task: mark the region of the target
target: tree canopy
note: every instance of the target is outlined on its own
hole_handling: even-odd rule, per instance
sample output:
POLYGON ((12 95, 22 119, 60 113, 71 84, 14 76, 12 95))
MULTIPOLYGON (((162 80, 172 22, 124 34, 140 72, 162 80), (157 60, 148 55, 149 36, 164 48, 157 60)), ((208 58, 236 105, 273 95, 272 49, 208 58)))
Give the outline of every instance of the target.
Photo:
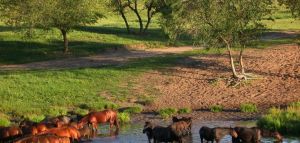
POLYGON ((42 1, 38 0, 25 0, 27 1, 19 0, 0 0, 0 7, 2 12, 2 16, 5 23, 16 26, 24 28, 44 28, 42 29, 58 28, 61 32, 63 36, 64 42, 64 52, 68 52, 68 42, 67 33, 72 29, 77 26, 95 23, 101 16, 97 9, 98 0, 46 0, 42 1))
MULTIPOLYGON (((229 54, 230 62, 232 69, 233 77, 237 78, 245 76, 239 76, 235 69, 234 60, 233 60, 231 47, 234 46, 244 47, 248 42, 254 39, 254 38, 263 26, 261 23, 262 18, 269 13, 269 9, 267 7, 272 3, 268 0, 216 0, 196 0, 194 1, 181 1, 179 10, 173 12, 173 16, 174 15, 181 18, 173 18, 178 25, 181 25, 181 32, 190 33, 197 40, 203 44, 211 47, 215 47, 226 46, 229 54)), ((242 47, 240 58, 243 52, 242 53, 243 48, 242 47)), ((174 30, 179 29, 177 28, 173 28, 174 30)), ((177 24, 172 24, 171 26, 173 26, 177 24)))
POLYGON ((278 0, 280 4, 283 4, 289 8, 292 13, 294 17, 299 18, 300 18, 300 1, 298 0, 278 0))

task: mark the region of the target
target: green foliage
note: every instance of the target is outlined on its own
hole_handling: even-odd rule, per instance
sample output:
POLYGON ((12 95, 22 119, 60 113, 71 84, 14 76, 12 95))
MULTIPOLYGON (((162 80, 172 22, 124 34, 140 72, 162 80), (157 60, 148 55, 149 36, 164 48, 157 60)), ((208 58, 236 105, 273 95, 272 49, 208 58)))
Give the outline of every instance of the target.
POLYGON ((173 108, 164 108, 166 109, 162 109, 158 111, 159 115, 163 118, 167 118, 171 117, 171 116, 176 114, 177 113, 177 109, 173 108))
POLYGON ((118 119, 120 123, 124 124, 125 123, 129 123, 131 119, 130 118, 130 114, 126 112, 120 112, 122 113, 118 113, 118 119))
POLYGON ((77 107, 74 111, 75 113, 83 116, 88 114, 89 112, 89 110, 78 108, 77 107))
POLYGON ((29 0, 25 1, 19 0, 0 0, 0 10, 4 14, 2 14, 4 22, 11 25, 20 27, 28 29, 28 33, 31 34, 34 28, 40 28, 45 29, 58 28, 61 32, 63 36, 64 40, 65 48, 66 53, 68 49, 68 42, 67 33, 72 29, 78 26, 87 24, 91 24, 96 23, 98 19, 102 16, 97 10, 99 0, 45 0, 42 2, 38 0, 29 0))
POLYGON ((11 123, 8 117, 9 116, 3 115, 5 114, 0 114, 0 126, 5 126, 5 127, 10 125, 11 123))
POLYGON ((291 12, 295 18, 300 18, 300 1, 298 0, 278 0, 280 4, 283 4, 288 7, 291 12))
POLYGON ((34 114, 28 114, 24 115, 25 118, 31 121, 39 123, 37 122, 40 122, 45 119, 46 116, 45 115, 41 115, 40 113, 40 115, 34 114))
POLYGON ((240 0, 217 1, 213 0, 199 0, 195 1, 186 1, 181 3, 179 10, 175 11, 173 15, 177 16, 175 23, 181 25, 180 27, 183 31, 192 35, 202 43, 206 45, 221 46, 228 43, 232 44, 239 44, 244 45, 255 36, 257 35, 257 33, 262 26, 261 21, 264 16, 269 13, 268 5, 271 3, 267 0, 254 0, 256 1, 240 0))
POLYGON ((296 108, 300 107, 300 101, 296 102, 294 102, 289 105, 291 107, 295 107, 296 108))
POLYGON ((153 17, 163 9, 165 5, 165 1, 163 0, 112 0, 106 2, 109 8, 110 7, 111 8, 113 12, 117 12, 122 18, 125 23, 127 30, 128 34, 129 33, 132 31, 130 27, 131 27, 127 20, 126 13, 131 12, 135 15, 137 20, 139 23, 139 33, 144 33, 147 31, 153 17), (146 23, 144 23, 143 19, 146 19, 146 23), (143 18, 143 16, 146 16, 146 18, 143 18), (147 13, 143 15, 142 13, 147 13))
POLYGON ((2 126, 6 127, 10 125, 11 124, 9 120, 5 118, 0 118, 0 126, 2 126))
POLYGON ((222 112, 223 108, 223 106, 221 105, 214 105, 210 107, 210 111, 212 112, 216 112, 214 113, 218 112, 222 112))
POLYGON ((130 107, 123 111, 126 113, 132 114, 136 114, 141 113, 143 109, 141 108, 143 107, 137 106, 133 107, 130 107))
POLYGON ((48 107, 48 109, 47 109, 45 114, 48 116, 53 117, 59 116, 62 115, 67 115, 68 109, 67 109, 63 107, 59 107, 53 106, 55 107, 48 107))
POLYGON ((258 110, 256 105, 251 103, 244 103, 240 105, 240 108, 241 112, 247 112, 248 113, 257 112, 258 110))
POLYGON ((293 105, 288 106, 286 109, 272 108, 270 109, 268 113, 261 118, 259 119, 257 123, 259 127, 271 130, 276 130, 289 135, 299 135, 300 129, 300 106, 298 106, 296 102, 295 106, 293 105))
POLYGON ((177 113, 180 114, 185 114, 193 112, 192 111, 192 109, 188 108, 181 108, 179 109, 178 109, 177 113))

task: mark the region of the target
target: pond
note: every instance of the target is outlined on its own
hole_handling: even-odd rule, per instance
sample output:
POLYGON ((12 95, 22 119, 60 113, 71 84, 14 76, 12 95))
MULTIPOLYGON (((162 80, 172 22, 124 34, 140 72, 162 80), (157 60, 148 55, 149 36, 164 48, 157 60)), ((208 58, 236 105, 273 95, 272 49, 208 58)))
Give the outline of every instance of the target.
MULTIPOLYGON (((146 135, 142 133, 144 122, 139 122, 141 123, 136 123, 127 125, 123 125, 120 130, 118 136, 113 136, 115 135, 110 136, 109 129, 107 125, 103 126, 104 125, 100 126, 100 133, 101 133, 98 137, 93 139, 91 142, 94 143, 148 143, 148 141, 146 135)), ((229 127, 242 126, 251 127, 255 126, 255 122, 253 121, 193 121, 192 132, 192 136, 188 137, 185 138, 185 142, 188 143, 200 143, 199 129, 203 126, 214 127, 229 127)), ((283 143, 300 143, 300 139, 298 138, 285 138, 283 143)), ((229 135, 224 137, 221 141, 221 143, 230 143, 231 141, 231 135, 230 137, 229 135)), ((264 143, 273 143, 274 140, 270 138, 263 138, 262 141, 264 143)), ((170 122, 163 122, 158 125, 161 125, 166 126, 170 124, 170 122)))

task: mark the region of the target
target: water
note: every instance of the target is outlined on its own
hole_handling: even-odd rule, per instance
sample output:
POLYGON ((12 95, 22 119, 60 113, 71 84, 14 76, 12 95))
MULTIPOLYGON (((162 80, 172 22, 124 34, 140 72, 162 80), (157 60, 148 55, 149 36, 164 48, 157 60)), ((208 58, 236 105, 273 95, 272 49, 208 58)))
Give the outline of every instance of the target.
MULTIPOLYGON (((112 135, 114 134, 109 132, 108 126, 100 126, 100 132, 101 134, 96 138, 91 141, 93 143, 148 143, 147 137, 146 135, 142 133, 144 123, 134 123, 136 124, 125 125, 127 126, 122 126, 120 130, 118 135, 112 135)), ((200 143, 199 129, 203 126, 214 127, 228 127, 241 126, 252 127, 256 124, 252 121, 243 122, 229 121, 205 121, 207 122, 199 121, 193 121, 192 132, 192 136, 188 137, 185 138, 185 142, 188 143, 200 143)), ((300 139, 298 138, 285 138, 283 142, 284 143, 300 143, 300 139)), ((231 141, 231 135, 230 137, 229 135, 224 137, 221 141, 221 143, 230 143, 231 141)), ((273 139, 269 139, 265 138, 261 141, 264 143, 273 143, 273 139)), ((163 125, 165 126, 171 124, 167 122, 163 122, 159 125, 163 125)))

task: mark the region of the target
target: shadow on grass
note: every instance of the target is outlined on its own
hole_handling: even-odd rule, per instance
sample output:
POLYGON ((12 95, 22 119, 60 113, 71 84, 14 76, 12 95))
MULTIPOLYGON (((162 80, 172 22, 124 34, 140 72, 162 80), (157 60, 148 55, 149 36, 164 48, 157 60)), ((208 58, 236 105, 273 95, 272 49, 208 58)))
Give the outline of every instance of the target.
POLYGON ((148 31, 144 34, 139 34, 135 31, 138 31, 138 28, 131 28, 133 32, 129 33, 127 32, 126 28, 114 27, 93 26, 92 26, 83 26, 75 28, 75 30, 93 33, 100 34, 112 34, 116 35, 120 37, 136 40, 144 41, 148 41, 167 42, 168 40, 166 36, 161 29, 148 29, 148 31))
POLYGON ((118 44, 108 43, 88 42, 74 41, 70 41, 69 45, 70 53, 68 54, 63 54, 63 43, 60 41, 56 41, 47 43, 43 43, 28 41, 0 41, 0 64, 18 64, 34 62, 41 61, 66 58, 73 57, 86 56, 95 54, 100 53, 108 49, 115 48, 122 48, 125 46, 118 44))

